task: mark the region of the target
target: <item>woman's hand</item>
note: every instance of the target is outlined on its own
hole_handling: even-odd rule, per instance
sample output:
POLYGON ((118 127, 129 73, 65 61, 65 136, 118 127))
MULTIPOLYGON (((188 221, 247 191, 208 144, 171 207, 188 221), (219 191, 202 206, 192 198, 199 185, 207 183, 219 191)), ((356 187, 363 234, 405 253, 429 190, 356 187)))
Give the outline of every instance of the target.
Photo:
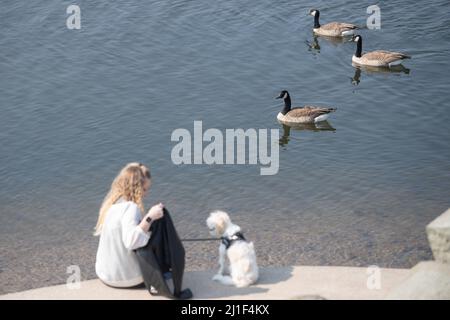
POLYGON ((150 228, 152 221, 157 220, 163 217, 163 211, 164 205, 161 203, 158 204, 150 208, 148 212, 144 217, 140 224, 139 224, 142 229, 146 232, 148 232, 150 228), (149 223, 147 220, 149 217, 151 220, 149 223))
POLYGON ((159 219, 163 217, 163 210, 164 206, 162 203, 158 203, 160 204, 155 205, 149 209, 149 210, 145 218, 145 219, 149 217, 150 218, 153 220, 155 220, 159 219))

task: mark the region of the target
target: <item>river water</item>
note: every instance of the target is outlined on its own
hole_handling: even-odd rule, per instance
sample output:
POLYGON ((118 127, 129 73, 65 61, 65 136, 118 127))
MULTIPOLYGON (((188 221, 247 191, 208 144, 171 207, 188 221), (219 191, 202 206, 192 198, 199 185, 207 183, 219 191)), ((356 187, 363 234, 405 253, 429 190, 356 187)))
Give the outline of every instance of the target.
MULTIPOLYGON (((68 30, 66 24, 68 1, 21 1, 2 1, 0 8, 0 234, 1 238, 0 293, 65 282, 67 265, 80 265, 84 279, 95 277, 94 265, 97 240, 91 236, 100 203, 117 171, 127 162, 140 161, 151 166, 153 185, 146 206, 162 201, 170 209, 182 237, 206 237, 205 217, 214 209, 226 209, 255 244, 260 265, 329 265, 411 267, 421 260, 432 258, 426 239, 425 226, 450 206, 450 114, 449 110, 450 10, 448 1, 423 1, 418 3, 402 0, 380 2, 381 30, 362 29, 363 50, 396 50, 412 55, 397 72, 357 69, 350 63, 356 45, 312 36, 313 17, 306 15, 312 7, 321 9, 321 24, 334 20, 366 25, 368 1, 225 1, 119 1, 77 1, 81 9, 81 30, 68 30), (280 129, 279 174, 262 177, 256 165, 175 165, 171 160, 171 133, 178 128, 193 130, 194 121, 202 121, 204 128, 280 129), (294 105, 315 104, 338 107, 326 125, 317 127, 285 128, 275 118, 281 108, 280 101, 272 99, 283 89, 289 90, 294 105)), ((187 243, 187 270, 197 270, 217 267, 216 243, 187 243)))

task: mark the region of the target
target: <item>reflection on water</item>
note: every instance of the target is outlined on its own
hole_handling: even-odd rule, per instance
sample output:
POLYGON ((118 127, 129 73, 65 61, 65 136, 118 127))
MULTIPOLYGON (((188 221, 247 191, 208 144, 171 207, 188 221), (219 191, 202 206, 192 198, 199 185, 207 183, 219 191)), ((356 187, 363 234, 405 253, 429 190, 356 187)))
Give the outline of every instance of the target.
POLYGON ((319 38, 324 40, 336 47, 346 42, 347 42, 347 38, 343 37, 332 37, 320 35, 313 34, 313 37, 311 41, 306 40, 305 42, 308 48, 308 51, 313 53, 320 53, 321 47, 319 42, 319 38))
POLYGON ((291 129, 297 131, 311 131, 315 132, 324 131, 336 131, 336 129, 330 125, 331 124, 327 121, 324 121, 316 123, 301 124, 295 123, 297 124, 289 124, 281 123, 283 128, 283 133, 279 141, 280 146, 285 147, 289 142, 290 141, 291 129))
POLYGON ((334 46, 336 46, 336 47, 344 43, 348 42, 348 37, 333 37, 321 35, 314 35, 314 37, 316 42, 318 38, 323 39, 334 46))
POLYGON ((378 73, 383 74, 395 73, 400 74, 407 74, 407 76, 410 72, 410 69, 405 67, 401 64, 389 67, 385 67, 365 66, 359 65, 352 62, 352 66, 355 67, 355 71, 353 77, 351 77, 351 83, 354 85, 359 85, 361 80, 361 71, 363 71, 368 74, 374 74, 378 73))
POLYGON ((308 47, 308 51, 313 53, 320 53, 320 49, 321 49, 320 45, 317 39, 317 36, 314 35, 312 41, 305 40, 305 42, 308 47))
POLYGON ((360 68, 356 68, 355 71, 354 75, 351 79, 351 83, 354 85, 358 85, 360 82, 361 73, 361 69, 360 68))

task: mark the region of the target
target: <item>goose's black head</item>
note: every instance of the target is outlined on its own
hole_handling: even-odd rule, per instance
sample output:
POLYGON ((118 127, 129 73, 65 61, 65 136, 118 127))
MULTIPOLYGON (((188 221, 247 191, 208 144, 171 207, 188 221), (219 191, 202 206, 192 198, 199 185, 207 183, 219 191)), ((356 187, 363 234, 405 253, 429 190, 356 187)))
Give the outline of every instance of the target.
POLYGON ((282 111, 282 114, 285 114, 291 110, 291 101, 290 96, 287 90, 282 90, 279 95, 276 99, 283 99, 285 105, 282 111))
POLYGON ((276 97, 276 99, 285 99, 289 98, 289 94, 287 90, 282 90, 279 95, 279 96, 276 97))
POLYGON ((311 15, 315 17, 317 16, 318 18, 320 15, 320 11, 316 9, 311 9, 309 13, 311 15))
POLYGON ((349 38, 349 42, 357 42, 362 41, 362 37, 359 35, 353 35, 351 38, 350 40, 349 38))
POLYGON ((314 28, 320 28, 320 25, 319 20, 320 14, 319 10, 315 9, 311 9, 309 13, 309 15, 315 16, 314 17, 314 28))

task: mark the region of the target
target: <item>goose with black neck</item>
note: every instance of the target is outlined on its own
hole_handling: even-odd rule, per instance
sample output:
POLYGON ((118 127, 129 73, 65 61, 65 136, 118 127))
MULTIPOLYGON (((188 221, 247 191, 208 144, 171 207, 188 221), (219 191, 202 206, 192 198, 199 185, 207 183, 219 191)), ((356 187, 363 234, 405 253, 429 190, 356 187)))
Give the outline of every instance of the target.
POLYGON ((366 66, 381 67, 389 67, 401 64, 404 59, 410 59, 411 57, 403 53, 387 51, 383 50, 379 50, 368 52, 364 54, 362 52, 362 37, 359 35, 354 35, 349 41, 357 43, 356 51, 352 58, 352 62, 358 65, 366 66))
POLYGON ((277 118, 280 122, 289 124, 312 123, 316 123, 327 120, 329 114, 336 111, 336 108, 309 106, 297 107, 291 108, 291 99, 289 94, 287 90, 282 90, 276 99, 284 99, 284 106, 281 112, 278 113, 277 118))
POLYGON ((318 35, 326 36, 331 37, 341 37, 353 35, 355 31, 358 27, 353 24, 341 22, 331 22, 324 25, 321 25, 319 21, 320 11, 316 9, 311 9, 308 15, 312 15, 314 18, 314 23, 313 32, 318 35))

